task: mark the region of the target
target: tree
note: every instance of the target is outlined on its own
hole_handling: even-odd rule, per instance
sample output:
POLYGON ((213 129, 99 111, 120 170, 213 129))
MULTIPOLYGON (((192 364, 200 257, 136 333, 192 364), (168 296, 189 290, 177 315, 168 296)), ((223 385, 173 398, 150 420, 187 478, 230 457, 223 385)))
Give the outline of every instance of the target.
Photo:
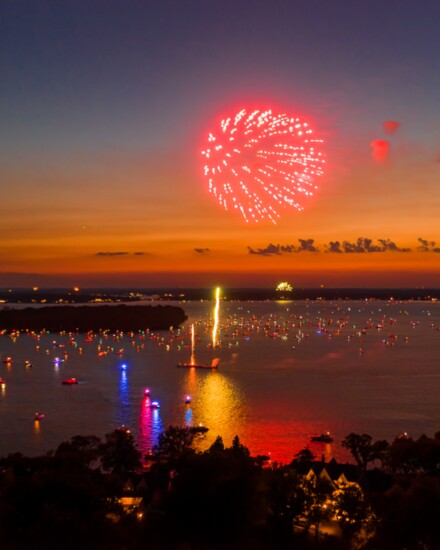
POLYGON ((232 444, 232 445, 229 449, 234 456, 239 457, 246 458, 250 457, 250 452, 248 448, 241 444, 241 443, 237 434, 233 439, 232 444))
POLYGON ((308 527, 314 524, 315 528, 315 541, 317 542, 319 538, 319 531, 321 522, 329 517, 331 512, 331 509, 329 504, 333 490, 333 484, 326 478, 317 477, 311 480, 304 479, 303 483, 305 498, 305 515, 308 527))
POLYGON ((55 458, 66 460, 68 460, 72 463, 75 463, 84 467, 88 467, 93 461, 97 459, 99 452, 100 439, 95 436, 84 436, 78 435, 73 437, 69 441, 61 443, 55 452, 55 458))
POLYGON ((157 444, 153 448, 153 453, 160 459, 173 462, 178 461, 184 457, 195 452, 191 447, 193 443, 196 434, 187 427, 169 426, 166 430, 159 435, 157 444))
POLYGON ((225 448, 223 440, 221 436, 217 436, 217 437, 214 442, 210 447, 208 450, 209 453, 215 453, 224 452, 225 448))
POLYGON ((351 483, 350 485, 343 485, 333 493, 333 510, 345 540, 350 541, 363 530, 366 534, 371 532, 374 523, 375 517, 365 498, 363 493, 360 487, 351 483))
POLYGON ((366 470, 368 463, 378 459, 383 459, 385 453, 389 446, 388 442, 384 440, 379 440, 373 443, 372 438, 369 434, 359 434, 351 433, 341 442, 342 446, 348 449, 351 453, 359 467, 364 471, 366 470))
POLYGON ((291 533, 293 524, 297 522, 306 512, 306 502, 308 502, 305 486, 302 479, 296 472, 288 467, 282 467, 269 470, 269 483, 268 496, 270 516, 270 520, 277 532, 281 531, 284 534, 291 533))
POLYGON ((124 428, 119 428, 106 435, 106 442, 99 444, 99 457, 104 468, 111 471, 116 474, 126 474, 127 472, 135 470, 141 466, 141 454, 136 448, 133 436, 129 430, 124 428))
POLYGON ((297 453, 294 456, 294 463, 306 463, 306 464, 311 462, 315 459, 315 455, 307 445, 306 447, 302 449, 297 453))

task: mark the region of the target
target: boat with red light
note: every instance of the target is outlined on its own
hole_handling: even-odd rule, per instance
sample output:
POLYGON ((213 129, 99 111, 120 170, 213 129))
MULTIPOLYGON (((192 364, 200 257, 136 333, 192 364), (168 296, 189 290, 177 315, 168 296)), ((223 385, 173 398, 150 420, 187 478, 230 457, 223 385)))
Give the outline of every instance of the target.
POLYGON ((78 384, 78 380, 76 378, 72 377, 70 378, 64 379, 62 382, 63 385, 73 385, 78 384))

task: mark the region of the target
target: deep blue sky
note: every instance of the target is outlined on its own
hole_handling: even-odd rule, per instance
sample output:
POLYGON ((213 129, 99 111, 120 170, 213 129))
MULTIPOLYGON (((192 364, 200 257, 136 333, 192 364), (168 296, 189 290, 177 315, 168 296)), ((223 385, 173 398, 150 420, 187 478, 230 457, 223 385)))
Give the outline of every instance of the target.
POLYGON ((27 148, 51 148, 164 145, 177 144, 192 123, 199 124, 212 115, 212 110, 249 96, 293 101, 315 109, 318 115, 330 104, 340 108, 341 95, 358 113, 360 125, 365 123, 364 103, 379 109, 385 102, 391 118, 410 116, 412 111, 439 113, 440 65, 440 4, 436 2, 306 0, 236 1, 185 0, 129 1, 81 1, 3 0, 0 7, 1 109, 3 151, 25 152, 27 148))

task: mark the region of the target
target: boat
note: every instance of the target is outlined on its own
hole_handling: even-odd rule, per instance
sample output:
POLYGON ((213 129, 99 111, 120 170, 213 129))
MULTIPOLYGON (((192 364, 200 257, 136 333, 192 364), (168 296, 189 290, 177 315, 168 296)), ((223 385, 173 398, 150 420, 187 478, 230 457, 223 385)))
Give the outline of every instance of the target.
POLYGON ((131 430, 124 425, 120 425, 122 426, 115 428, 114 432, 122 432, 128 434, 132 433, 131 432, 131 430))
POLYGON ((12 357, 7 357, 1 361, 5 364, 9 364, 13 363, 13 361, 12 357))
POLYGON ((45 415, 42 413, 37 413, 39 412, 35 413, 34 419, 35 421, 39 421, 44 418, 45 415))
POLYGON ((218 358, 214 358, 211 363, 212 364, 192 363, 178 363, 177 365, 178 367, 195 368, 213 369, 217 369, 218 368, 220 359, 218 358))
POLYGON ((195 434, 205 433, 210 429, 200 424, 197 426, 193 426, 188 428, 189 432, 195 434))
POLYGON ((159 402, 155 401, 154 401, 150 404, 150 408, 153 409, 159 409, 160 407, 160 406, 159 402))
POLYGON ((62 383, 64 385, 71 385, 78 384, 78 380, 77 379, 72 377, 73 378, 68 378, 63 380, 62 383))
POLYGON ((0 378, 0 386, 4 386, 6 385, 6 381, 4 379, 0 378))
POLYGON ((146 451, 148 452, 144 454, 144 459, 146 460, 155 461, 159 460, 159 456, 156 454, 151 450, 150 451, 146 451))
POLYGON ((326 433, 309 437, 312 442, 322 442, 329 443, 333 442, 333 438, 331 436, 329 432, 326 433))

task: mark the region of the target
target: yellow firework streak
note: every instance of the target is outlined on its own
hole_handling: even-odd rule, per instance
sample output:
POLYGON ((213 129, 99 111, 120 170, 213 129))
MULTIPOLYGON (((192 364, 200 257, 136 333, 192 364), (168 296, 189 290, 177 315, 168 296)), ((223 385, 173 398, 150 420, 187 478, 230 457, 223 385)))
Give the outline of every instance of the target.
POLYGON ((215 292, 215 296, 216 302, 214 310, 214 325, 213 329, 212 336, 213 347, 216 347, 217 343, 217 337, 219 321, 219 317, 220 297, 220 287, 217 287, 215 292))

